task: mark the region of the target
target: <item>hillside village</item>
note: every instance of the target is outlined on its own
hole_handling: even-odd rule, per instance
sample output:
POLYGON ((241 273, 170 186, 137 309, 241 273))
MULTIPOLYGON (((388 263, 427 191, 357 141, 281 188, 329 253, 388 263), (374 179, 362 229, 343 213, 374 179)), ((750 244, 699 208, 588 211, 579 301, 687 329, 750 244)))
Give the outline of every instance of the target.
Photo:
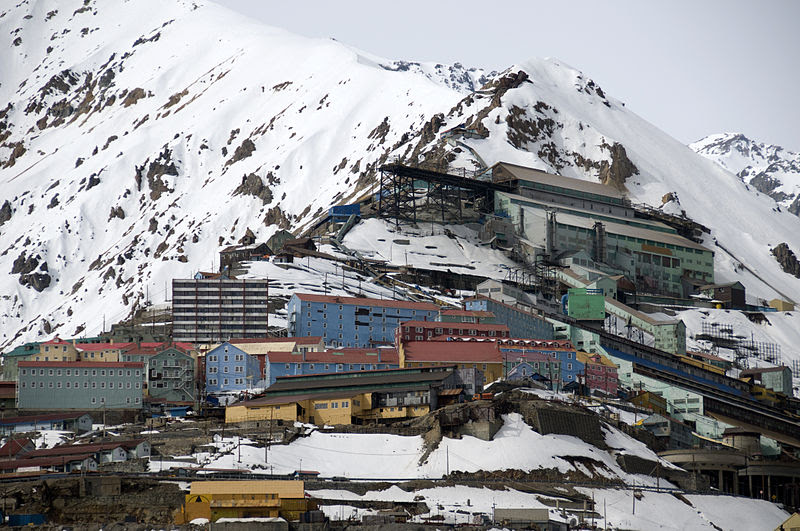
MULTIPOLYGON (((616 189, 502 163, 470 176, 441 167, 388 164, 379 192, 350 205, 336 206, 305 235, 280 233, 260 243, 251 232, 239 244, 219 249, 219 269, 172 280, 171 308, 149 308, 97 337, 61 338, 24 344, 3 353, 4 479, 71 477, 72 473, 97 473, 115 491, 113 476, 237 476, 245 491, 287 497, 286 505, 238 503, 235 492, 196 482, 168 511, 176 523, 246 516, 432 523, 430 512, 339 512, 326 479, 338 485, 356 480, 417 481, 442 479, 449 485, 478 485, 492 476, 545 493, 557 476, 566 472, 577 487, 629 488, 636 483, 658 492, 731 495, 778 503, 787 513, 772 513, 778 524, 799 504, 800 401, 793 394, 796 367, 781 365, 780 351, 710 325, 703 338, 707 349, 688 349, 686 326, 677 314, 690 308, 741 312, 753 321, 773 312, 792 312, 791 303, 778 299, 749 305, 741 282, 714 284, 713 252, 702 244, 704 229, 690 220, 634 206, 616 189), (407 265, 415 228, 454 239, 453 231, 472 230, 474 242, 459 242, 505 260, 506 278, 502 281, 444 255, 436 268, 413 257, 407 265), (330 449, 338 432, 351 440, 343 448, 364 447, 368 453, 418 437, 417 463, 374 467, 345 463, 302 450, 305 440, 330 449), (496 464, 474 457, 461 462, 470 445, 510 443, 561 462, 554 470, 538 458, 496 464), (391 231, 390 260, 358 248, 347 234, 379 222, 391 231), (593 450, 579 464, 566 439, 546 451, 531 437, 572 437, 593 450), (230 500, 225 510, 189 503, 198 487, 230 500), (289 501, 303 496, 283 493, 305 480, 314 505, 289 501), (55 446, 43 434, 56 430, 77 438, 55 446), (376 446, 355 439, 383 434, 391 439, 376 446), (204 436, 185 441, 187 431, 202 425, 204 436), (391 260, 393 252, 404 253, 407 266, 391 260), (610 457, 593 457, 598 448, 612 448, 610 457), (315 282, 301 281, 301 274, 311 272, 315 282)), ((598 506, 583 497, 579 510, 471 511, 470 524, 550 525, 553 529, 590 525, 601 518, 598 506)), ((458 522, 458 511, 441 516, 441 524, 458 522)))
POLYGON ((384 59, 336 40, 300 37, 203 0, 23 0, 0 9, 0 264, 0 462, 0 525, 49 529, 447 529, 800 529, 800 319, 794 305, 800 302, 800 155, 738 134, 711 135, 688 146, 649 123, 583 73, 557 59, 530 59, 496 73, 466 66, 384 59))

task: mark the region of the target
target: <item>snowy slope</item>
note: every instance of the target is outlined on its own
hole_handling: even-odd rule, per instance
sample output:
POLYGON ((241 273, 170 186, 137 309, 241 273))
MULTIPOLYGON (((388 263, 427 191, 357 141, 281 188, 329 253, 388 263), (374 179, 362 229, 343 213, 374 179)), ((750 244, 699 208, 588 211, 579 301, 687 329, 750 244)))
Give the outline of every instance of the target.
POLYGON ((782 207, 796 215, 800 214, 800 154, 788 151, 779 146, 756 142, 739 133, 723 133, 708 136, 689 145, 693 150, 723 167, 760 192, 769 195, 782 207))
MULTIPOLYGON (((465 98, 436 123, 442 131, 463 122, 467 127, 488 133, 488 138, 463 140, 485 161, 501 160, 534 167, 576 178, 603 182, 627 191, 632 200, 660 208, 668 213, 687 216, 712 229, 706 243, 716 253, 715 266, 718 281, 740 280, 748 287, 751 298, 771 299, 776 294, 795 300, 800 296, 800 279, 784 273, 769 251, 784 241, 791 249, 800 250, 800 221, 788 212, 776 210, 774 201, 769 196, 752 194, 743 183, 718 165, 699 156, 625 107, 580 72, 556 60, 531 61, 512 67, 499 77, 504 80, 465 98)), ((420 149, 426 159, 449 160, 455 165, 473 166, 476 159, 469 151, 451 147, 439 140, 432 140, 420 149)))
POLYGON ((372 167, 405 132, 420 127, 436 109, 452 105, 461 95, 419 72, 391 71, 333 41, 305 39, 250 21, 213 4, 187 1, 119 0, 97 3, 42 1, 4 9, 0 23, 4 51, 0 56, 3 145, 0 149, 0 203, 14 214, 0 228, 2 267, 7 273, 21 256, 22 273, 2 277, 1 345, 57 330, 63 335, 98 331, 104 313, 108 322, 125 317, 148 290, 157 302, 164 299, 164 281, 210 267, 220 246, 236 243, 248 227, 263 239, 280 227, 301 226, 334 203, 347 199, 371 184, 372 167), (19 284, 20 277, 38 273, 53 278, 42 294, 19 284), (234 195, 244 175, 256 175, 245 195, 234 195))
MULTIPOLYGON (((205 1, 112 0, 105 2, 44 0, 0 7, 0 270, 10 273, 0 279, 0 348, 45 336, 97 333, 103 321, 116 322, 148 299, 163 303, 169 280, 211 268, 221 247, 235 243, 250 229, 262 240, 279 228, 305 229, 332 204, 347 202, 375 189, 375 168, 385 160, 449 160, 453 166, 474 166, 470 151, 445 145, 436 133, 462 123, 490 134, 484 140, 464 140, 488 164, 504 159, 627 189, 633 199, 688 215, 713 230, 708 243, 716 252, 717 280, 742 279, 753 297, 800 299, 800 280, 783 273, 768 251, 782 241, 799 252, 800 220, 786 212, 775 212, 772 198, 750 193, 742 182, 641 119, 579 72, 554 60, 532 60, 495 76, 458 65, 418 64, 379 58, 333 41, 303 38, 252 21, 205 1)), ((486 253, 468 253, 455 241, 441 261, 475 267, 486 253)), ((498 256, 481 267, 497 277, 507 264, 498 256)), ((358 227, 352 233, 368 251, 371 237, 358 227)), ((406 255, 390 251, 392 260, 402 265, 406 255)), ((373 253, 386 253, 385 246, 372 243, 373 253)), ((440 261, 409 253, 409 260, 440 261)))

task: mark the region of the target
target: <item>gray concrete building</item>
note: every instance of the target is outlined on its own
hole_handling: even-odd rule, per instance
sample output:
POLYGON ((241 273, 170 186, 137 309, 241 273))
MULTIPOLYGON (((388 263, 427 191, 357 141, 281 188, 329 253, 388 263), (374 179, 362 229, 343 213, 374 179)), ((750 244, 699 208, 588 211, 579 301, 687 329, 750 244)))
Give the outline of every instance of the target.
POLYGON ((173 340, 197 343, 217 343, 234 338, 268 338, 268 280, 262 279, 194 278, 196 279, 172 279, 173 330, 173 340))

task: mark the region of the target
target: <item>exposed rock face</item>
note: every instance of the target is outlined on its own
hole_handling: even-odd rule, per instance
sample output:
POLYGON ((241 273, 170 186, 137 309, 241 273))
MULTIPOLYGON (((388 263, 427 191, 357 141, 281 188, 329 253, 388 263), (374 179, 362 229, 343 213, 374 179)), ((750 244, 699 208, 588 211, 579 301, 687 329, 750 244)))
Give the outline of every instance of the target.
POLYGON ((800 279, 800 264, 794 252, 789 248, 788 244, 784 242, 775 247, 772 251, 772 253, 781 266, 784 271, 800 279))
POLYGON ((24 250, 12 264, 11 274, 28 274, 35 270, 39 264, 39 256, 27 256, 24 250))
POLYGON ((630 160, 623 145, 616 142, 610 146, 606 144, 601 146, 610 151, 612 161, 610 165, 604 162, 600 169, 600 179, 603 184, 610 185, 623 192, 626 189, 625 184, 628 178, 633 175, 639 173, 638 169, 630 160))
POLYGON ((236 148, 233 155, 230 159, 225 162, 226 167, 239 161, 249 157, 256 149, 254 143, 248 138, 243 141, 241 145, 236 148))
POLYGON ((19 281, 24 286, 31 287, 40 293, 49 286, 51 282, 51 278, 49 274, 45 273, 33 273, 26 275, 21 275, 19 281))
POLYGON ((141 189, 141 185, 144 177, 146 177, 148 185, 151 191, 149 197, 153 200, 158 200, 163 193, 172 191, 167 185, 162 178, 164 175, 177 176, 178 172, 177 168, 171 158, 171 151, 166 147, 152 163, 146 160, 144 164, 135 168, 135 177, 138 189, 141 189))
POLYGON ((6 222, 10 220, 13 214, 13 209, 12 211, 11 205, 7 199, 0 208, 0 227, 6 222))
POLYGON ((273 198, 270 188, 264 184, 260 177, 253 173, 242 176, 242 182, 234 191, 234 195, 251 195, 260 199, 264 205, 269 204, 273 198))

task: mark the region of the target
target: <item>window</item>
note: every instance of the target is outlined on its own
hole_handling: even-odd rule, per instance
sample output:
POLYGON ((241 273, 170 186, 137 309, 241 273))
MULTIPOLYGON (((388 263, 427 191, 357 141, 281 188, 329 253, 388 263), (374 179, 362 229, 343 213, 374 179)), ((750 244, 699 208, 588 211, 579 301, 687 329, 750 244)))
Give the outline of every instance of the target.
POLYGON ((21 369, 21 375, 25 375, 27 374, 26 369, 21 369))
POLYGON ((84 385, 83 386, 84 388, 88 388, 89 384, 89 382, 88 381, 84 381, 84 385))
POLYGON ((326 403, 315 403, 314 408, 315 409, 326 409, 328 408, 328 404, 326 403))
POLYGON ((335 409, 338 408, 338 402, 332 402, 331 404, 331 408, 335 409))
POLYGON ((235 368, 235 372, 239 373, 243 373, 244 366, 236 366, 235 368))
POLYGON ((96 397, 92 396, 91 398, 91 402, 92 404, 96 404, 96 397))
POLYGON ((108 384, 108 388, 110 389, 114 389, 114 382, 109 382, 108 384))
POLYGON ((71 371, 70 369, 66 369, 65 372, 65 376, 71 376, 71 371))
MULTIPOLYGON (((106 370, 102 369, 100 371, 100 376, 105 376, 105 371, 106 370)), ((60 376, 60 372, 59 370, 59 374, 60 376)))
POLYGON ((215 355, 210 355, 208 361, 211 362, 216 362, 217 360, 217 356, 215 355))
POLYGON ((223 361, 225 362, 229 361, 229 357, 228 355, 224 355, 223 357, 223 361))
POLYGON ((103 389, 107 388, 106 387, 106 383, 105 382, 101 382, 100 384, 100 388, 103 389))
POLYGON ((223 372, 226 373, 230 372, 229 371, 229 367, 228 366, 224 366, 223 368, 223 372))
POLYGON ((336 370, 339 371, 343 370, 343 364, 337 364, 336 370))
POLYGON ((92 389, 97 388, 97 382, 95 382, 93 381, 91 385, 92 389))
POLYGON ((70 383, 68 380, 65 385, 65 387, 69 389, 70 387, 70 383))
POLYGON ((92 376, 97 376, 97 371, 98 370, 94 369, 92 371, 92 376))
POLYGON ((226 379, 223 379, 223 385, 229 385, 229 381, 228 378, 224 378, 226 379))
POLYGON ((48 387, 52 389, 54 386, 54 382, 50 381, 52 382, 49 382, 48 387))
MULTIPOLYGON (((60 382, 57 382, 57 388, 62 388, 62 382, 58 381, 60 382)), ((23 386, 24 388, 24 384, 23 382, 23 386)))
POLYGON ((347 401, 343 401, 342 403, 342 407, 344 408, 349 407, 349 402, 347 401))
POLYGON ((57 376, 61 376, 62 375, 62 371, 63 370, 59 369, 58 368, 56 372, 57 376))

